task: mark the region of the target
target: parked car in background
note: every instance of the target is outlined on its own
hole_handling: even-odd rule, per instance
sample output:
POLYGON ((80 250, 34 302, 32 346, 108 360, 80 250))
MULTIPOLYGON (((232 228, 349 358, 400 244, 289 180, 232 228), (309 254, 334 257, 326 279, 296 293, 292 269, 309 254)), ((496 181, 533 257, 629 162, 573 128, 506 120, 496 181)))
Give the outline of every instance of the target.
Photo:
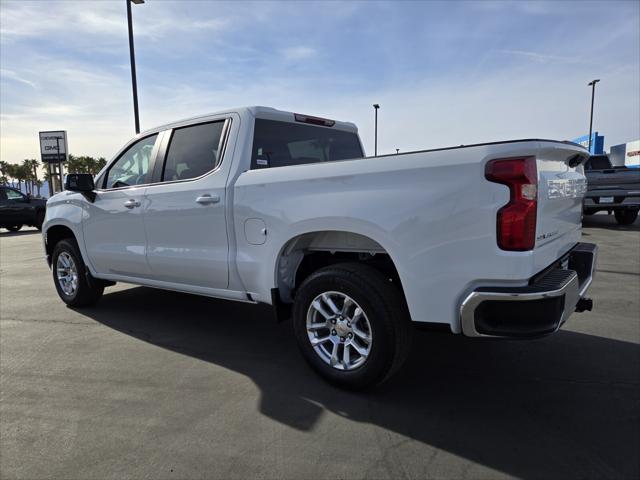
POLYGON ((24 226, 32 226, 41 230, 45 216, 46 208, 46 200, 33 198, 24 194, 18 190, 7 186, 0 186, 0 228, 4 228, 13 232, 18 231, 24 226))
POLYGON ((130 141, 98 175, 71 174, 66 177, 65 191, 50 198, 43 232, 46 254, 59 297, 70 306, 79 307, 96 303, 107 285, 124 282, 244 302, 272 304, 278 318, 290 318, 302 355, 319 374, 341 386, 356 388, 381 383, 397 370, 409 354, 413 323, 446 325, 452 333, 474 337, 531 338, 556 332, 574 311, 590 309, 591 301, 584 297, 592 279, 597 246, 580 242, 582 203, 586 182, 581 165, 589 156, 585 148, 569 142, 529 139, 366 157, 355 124, 251 106, 187 120, 146 131, 130 141))
POLYGON ((610 214, 613 213, 617 222, 622 225, 630 225, 636 220, 640 206, 640 170, 636 168, 630 168, 626 166, 612 166, 609 157, 605 155, 593 155, 585 164, 585 173, 588 184, 583 206, 584 214, 590 215, 600 211, 606 211, 610 214))

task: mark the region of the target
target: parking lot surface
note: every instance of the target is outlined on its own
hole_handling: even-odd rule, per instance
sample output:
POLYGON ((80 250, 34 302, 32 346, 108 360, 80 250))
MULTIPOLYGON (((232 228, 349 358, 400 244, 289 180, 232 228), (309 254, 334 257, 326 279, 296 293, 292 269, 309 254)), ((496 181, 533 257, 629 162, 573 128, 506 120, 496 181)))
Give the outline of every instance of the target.
POLYGON ((573 478, 636 478, 640 477, 640 223, 620 228, 610 216, 596 215, 585 220, 584 241, 600 245, 598 272, 589 294, 594 300, 594 311, 574 315, 557 335, 530 341, 475 340, 444 333, 417 330, 413 351, 403 371, 382 387, 367 393, 346 393, 325 383, 308 368, 297 351, 289 323, 275 324, 268 308, 125 285, 109 288, 96 308, 72 310, 59 301, 43 256, 40 232, 0 233, 0 478, 493 478, 510 477, 573 478))

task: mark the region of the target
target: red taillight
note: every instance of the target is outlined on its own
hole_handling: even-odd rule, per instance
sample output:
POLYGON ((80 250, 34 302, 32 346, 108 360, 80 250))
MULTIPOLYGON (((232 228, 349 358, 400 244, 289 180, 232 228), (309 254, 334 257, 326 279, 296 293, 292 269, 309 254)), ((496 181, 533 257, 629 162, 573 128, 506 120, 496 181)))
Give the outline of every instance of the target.
POLYGON ((485 176, 489 181, 504 184, 510 188, 510 201, 497 212, 497 239, 498 245, 502 250, 524 251, 533 249, 535 243, 537 200, 537 170, 535 157, 492 160, 486 164, 485 176))

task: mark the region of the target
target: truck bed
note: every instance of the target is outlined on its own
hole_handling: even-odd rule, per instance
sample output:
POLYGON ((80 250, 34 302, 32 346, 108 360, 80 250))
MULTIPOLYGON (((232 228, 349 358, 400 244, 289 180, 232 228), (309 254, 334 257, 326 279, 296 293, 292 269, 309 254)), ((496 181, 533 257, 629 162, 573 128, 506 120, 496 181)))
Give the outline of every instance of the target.
POLYGON ((238 244, 237 261, 243 283, 254 299, 269 297, 277 264, 264 266, 264 258, 279 259, 291 238, 320 230, 351 232, 371 239, 389 254, 397 268, 413 320, 449 324, 454 332, 460 332, 458 309, 462 298, 475 288, 485 285, 524 286, 536 274, 564 255, 580 240, 582 192, 576 193, 564 188, 575 182, 585 182, 580 167, 566 165, 570 158, 581 163, 588 155, 584 148, 573 143, 535 139, 523 139, 443 148, 290 167, 247 171, 239 176, 234 187, 235 231, 237 238, 245 237, 245 222, 253 218, 264 219, 271 236, 265 245, 238 244), (538 161, 538 206, 537 237, 535 249, 525 252, 501 251, 496 242, 496 216, 499 209, 509 202, 509 188, 485 180, 485 166, 490 159, 535 156, 538 161), (558 196, 550 198, 549 186, 558 182, 562 188, 558 196))

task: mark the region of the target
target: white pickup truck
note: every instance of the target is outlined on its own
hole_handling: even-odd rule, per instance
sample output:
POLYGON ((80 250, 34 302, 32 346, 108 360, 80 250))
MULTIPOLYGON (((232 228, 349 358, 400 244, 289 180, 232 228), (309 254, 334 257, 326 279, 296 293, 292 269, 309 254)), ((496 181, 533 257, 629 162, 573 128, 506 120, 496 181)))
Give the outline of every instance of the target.
POLYGON ((235 109, 162 126, 135 136, 97 176, 69 174, 65 183, 66 190, 50 198, 43 228, 46 254, 60 298, 71 307, 94 305, 107 285, 122 282, 239 301, 272 304, 278 318, 292 318, 296 339, 305 358, 320 375, 344 387, 359 388, 382 382, 398 369, 410 350, 412 323, 447 325, 452 333, 476 337, 536 337, 555 332, 574 311, 590 309, 591 301, 583 296, 592 281, 597 246, 581 242, 581 208, 586 185, 582 164, 589 156, 585 148, 566 142, 532 139, 479 144, 366 158, 354 124, 261 107, 235 109))

